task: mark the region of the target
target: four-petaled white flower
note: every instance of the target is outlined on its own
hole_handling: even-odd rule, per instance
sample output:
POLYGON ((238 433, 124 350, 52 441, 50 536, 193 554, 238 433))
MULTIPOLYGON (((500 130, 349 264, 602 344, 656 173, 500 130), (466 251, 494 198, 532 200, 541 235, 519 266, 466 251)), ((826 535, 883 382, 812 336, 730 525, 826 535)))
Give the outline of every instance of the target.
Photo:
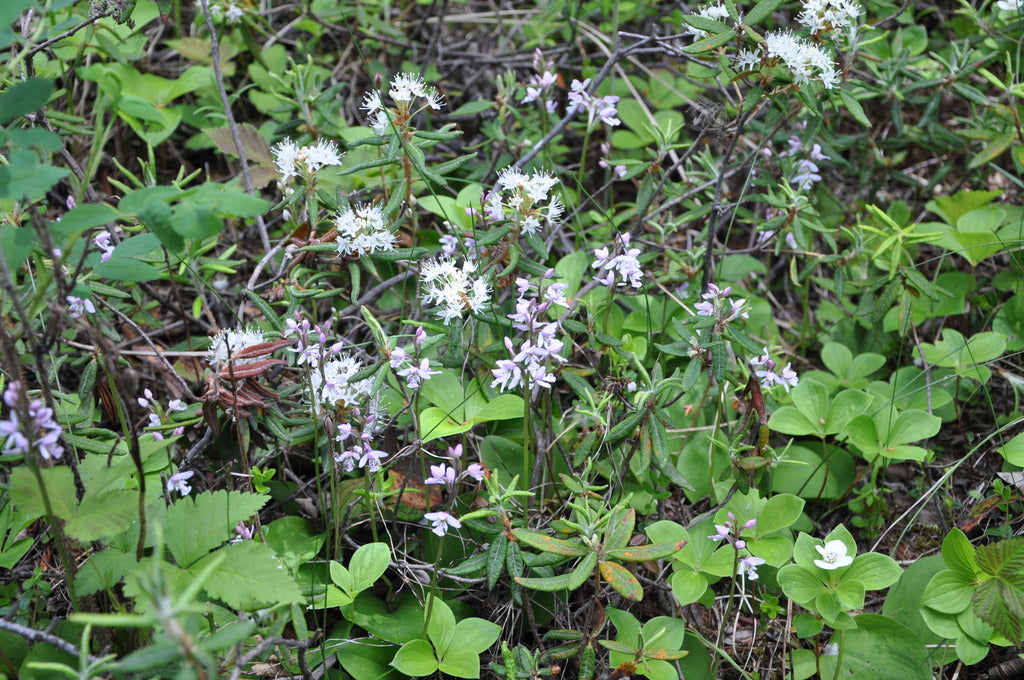
POLYGON ((819 560, 814 560, 814 564, 820 568, 827 570, 833 570, 849 566, 853 561, 853 557, 847 554, 848 552, 847 546, 840 540, 831 540, 822 545, 815 546, 816 549, 823 558, 819 560))

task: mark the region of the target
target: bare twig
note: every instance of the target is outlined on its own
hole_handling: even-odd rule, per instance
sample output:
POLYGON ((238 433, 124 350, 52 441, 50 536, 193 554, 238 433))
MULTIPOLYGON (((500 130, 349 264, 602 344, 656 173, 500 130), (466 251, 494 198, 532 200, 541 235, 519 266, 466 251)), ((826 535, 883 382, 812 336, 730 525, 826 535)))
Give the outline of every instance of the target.
MULTIPOLYGON (((12 632, 32 642, 43 642, 77 658, 81 657, 81 652, 76 645, 48 632, 36 630, 8 620, 0 618, 0 629, 12 632)), ((103 660, 99 657, 88 655, 89 663, 96 664, 103 660)))

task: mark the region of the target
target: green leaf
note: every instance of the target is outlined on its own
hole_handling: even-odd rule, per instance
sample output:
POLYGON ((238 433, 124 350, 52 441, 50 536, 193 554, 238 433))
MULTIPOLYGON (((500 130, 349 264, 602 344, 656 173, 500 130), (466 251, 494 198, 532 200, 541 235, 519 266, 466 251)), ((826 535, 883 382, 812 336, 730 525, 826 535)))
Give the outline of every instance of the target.
POLYGON ((778 573, 778 581, 787 597, 802 605, 807 605, 815 600, 820 595, 828 592, 816 574, 805 568, 794 564, 783 566, 778 573))
POLYGON ((871 552, 858 555, 844 573, 843 580, 852 579, 860 581, 866 590, 881 590, 887 588, 898 580, 902 574, 902 570, 895 560, 885 555, 871 552))
POLYGON ((130 257, 116 257, 98 264, 94 269, 95 274, 111 281, 122 282, 142 282, 156 280, 162 277, 161 271, 148 263, 130 257))
POLYGON ((527 588, 548 592, 554 592, 566 590, 571 591, 580 587, 592 573, 594 568, 597 564, 597 557, 595 553, 589 551, 574 569, 566 574, 550 577, 516 577, 514 581, 527 588))
POLYGON ((266 542, 293 572, 299 565, 316 558, 326 539, 325 534, 317 531, 313 524, 304 518, 293 516, 284 516, 265 526, 263 531, 266 542))
POLYGON ((974 589, 973 582, 959 572, 951 570, 944 570, 935 575, 928 584, 922 597, 922 604, 939 612, 950 614, 956 614, 965 610, 971 606, 974 589))
POLYGON ((622 548, 626 546, 632 536, 635 525, 636 514, 633 508, 626 509, 618 508, 611 513, 605 530, 604 545, 605 549, 613 549, 622 548))
POLYGON ((17 82, 0 95, 0 125, 5 124, 16 118, 36 111, 43 107, 49 98, 53 85, 51 81, 36 77, 17 82))
POLYGON ((408 676, 419 677, 430 675, 436 672, 439 667, 433 648, 428 641, 417 639, 406 643, 399 649, 390 665, 400 672, 408 676))
POLYGON ((947 535, 943 541, 941 551, 943 560, 949 568, 963 575, 966 580, 974 580, 978 570, 976 559, 976 550, 962 530, 954 528, 947 535))
POLYGON ((749 26, 756 26, 769 17, 781 3, 782 0, 760 0, 746 15, 743 19, 744 23, 749 26))
POLYGON ((1024 568, 1024 538, 1011 538, 994 543, 978 547, 975 554, 977 566, 982 569, 985 573, 1007 579, 1017 576, 1024 568))
POLYGON ((385 572, 390 564, 391 558, 390 547, 385 543, 370 543, 362 546, 354 553, 347 568, 352 578, 352 590, 349 594, 354 595, 373 586, 385 572))
POLYGON ((861 614, 855 618, 856 628, 844 631, 839 643, 844 646, 840 655, 820 657, 821 677, 848 680, 928 680, 932 678, 931 668, 925 647, 917 636, 908 628, 884 616, 872 614, 861 614), (841 661, 842 665, 837 676, 835 665, 841 661))
POLYGON ((681 607, 698 601, 708 589, 708 581, 702 574, 691 569, 681 569, 672 575, 670 582, 674 596, 681 607))
POLYGON ((870 128, 871 123, 859 101, 855 98, 845 89, 839 88, 839 94, 844 106, 854 119, 861 125, 866 128, 870 128))
POLYGON ((992 579, 979 584, 972 599, 972 610, 978 617, 991 626, 1000 634, 1016 645, 1024 638, 1024 592, 999 579, 992 579))
POLYGON ((16 153, 17 150, 12 150, 9 155, 10 165, 0 167, 0 198, 6 198, 16 200, 34 200, 40 198, 62 179, 69 174, 68 170, 47 165, 38 165, 30 152, 16 153))
POLYGON ((767 500, 757 517, 757 523, 755 530, 758 537, 773 533, 778 530, 792 526, 799 518, 803 510, 805 503, 803 499, 793 495, 781 493, 773 496, 767 500))
POLYGON ((614 590, 629 600, 640 601, 643 597, 643 589, 636 577, 620 564, 602 560, 598 562, 598 567, 603 578, 614 590))
POLYGON ((69 521, 65 528, 68 535, 80 541, 87 542, 113 537, 123 532, 128 525, 138 518, 138 496, 136 491, 125 489, 113 489, 99 494, 87 493, 76 510, 74 518, 69 521))
MULTIPOLYGON (((219 549, 196 562, 188 571, 197 576, 208 564, 224 555, 224 560, 211 571, 203 586, 209 595, 222 601, 233 609, 253 609, 282 604, 302 602, 302 597, 298 587, 280 560, 267 545, 253 541, 242 541, 219 549)), ((168 512, 168 525, 171 515, 172 507, 168 512)))
POLYGON ((578 541, 571 541, 555 538, 539 531, 522 528, 517 528, 511 533, 520 541, 538 550, 568 557, 580 557, 592 553, 588 548, 578 541))
POLYGON ((454 634, 456 622, 454 615, 451 610, 444 601, 435 597, 432 603, 431 615, 427 627, 428 636, 438 656, 442 658, 454 640, 454 634))
POLYGON ((187 567, 211 550, 219 546, 232 537, 236 525, 252 516, 269 500, 269 496, 219 490, 220 491, 202 493, 180 499, 167 510, 165 536, 167 546, 179 566, 187 567))
POLYGON ((855 610, 864 608, 865 596, 865 590, 864 586, 860 581, 848 578, 844 575, 833 591, 845 610, 855 610))
POLYGON ((673 543, 664 543, 644 545, 606 551, 609 557, 618 561, 637 562, 667 558, 682 549, 687 544, 686 540, 682 539, 673 543))
POLYGON ((17 227, 12 224, 1 224, 0 229, 0 251, 6 262, 8 269, 13 272, 21 267, 25 260, 31 252, 36 236, 34 230, 29 227, 17 227))
MULTIPOLYGON (((71 470, 63 466, 38 469, 46 497, 55 516, 60 519, 69 520, 73 518, 75 513, 76 493, 71 470)), ((46 509, 43 490, 41 490, 34 474, 27 467, 16 467, 11 471, 10 482, 10 493, 11 499, 22 513, 36 517, 46 516, 46 509)))

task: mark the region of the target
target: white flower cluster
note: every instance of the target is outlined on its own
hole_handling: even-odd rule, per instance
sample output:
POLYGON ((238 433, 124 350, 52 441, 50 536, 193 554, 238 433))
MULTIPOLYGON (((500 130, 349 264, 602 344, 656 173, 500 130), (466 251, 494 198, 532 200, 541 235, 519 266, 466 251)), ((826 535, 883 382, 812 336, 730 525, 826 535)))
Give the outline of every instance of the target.
POLYGON ((499 172, 498 181, 502 191, 492 193, 487 197, 485 211, 490 219, 496 221, 508 219, 520 227, 521 231, 528 234, 538 232, 543 224, 549 226, 556 225, 563 211, 561 200, 556 196, 550 195, 551 190, 558 181, 554 176, 543 171, 538 171, 528 175, 517 168, 509 167, 499 172))
POLYGON ((448 325, 453 320, 461 317, 466 310, 481 311, 489 307, 490 289, 486 280, 475 276, 477 266, 475 262, 465 261, 460 269, 451 259, 445 257, 425 262, 421 267, 420 280, 423 287, 422 299, 424 304, 436 303, 437 307, 433 312, 448 325))
POLYGON ((344 256, 364 254, 378 251, 395 249, 396 237, 386 224, 382 208, 374 204, 345 209, 335 217, 335 227, 337 231, 337 245, 339 253, 344 256))
POLYGON ((858 3, 852 0, 805 0, 802 11, 798 17, 798 21, 809 30, 813 37, 828 32, 855 27, 857 18, 862 13, 862 9, 858 3))
POLYGON ((273 151, 277 167, 282 176, 280 182, 285 185, 293 178, 299 175, 301 170, 300 165, 304 165, 307 178, 312 178, 323 166, 336 166, 341 164, 341 160, 344 154, 340 153, 336 143, 322 139, 311 145, 300 147, 291 138, 287 138, 273 147, 273 151))
MULTIPOLYGON (((763 49, 765 58, 769 61, 781 60, 791 72, 795 83, 804 84, 814 79, 819 80, 828 89, 833 88, 840 80, 831 54, 821 47, 789 31, 777 31, 767 35, 763 49)), ((741 52, 741 60, 750 58, 741 52)))
POLYGON ((356 381, 350 379, 363 368, 357 359, 345 354, 340 354, 335 358, 313 367, 311 373, 312 389, 319 402, 335 405, 339 403, 346 407, 356 407, 370 396, 373 383, 372 377, 356 381))
POLYGON ((263 332, 252 327, 244 329, 223 329, 213 338, 210 349, 208 351, 207 361, 216 368, 226 365, 229 360, 234 364, 238 365, 251 362, 256 359, 241 359, 237 358, 238 353, 246 349, 265 342, 263 332))
MULTIPOLYGON (((421 76, 404 72, 398 74, 390 83, 388 94, 396 107, 393 111, 396 124, 405 124, 414 112, 412 106, 416 99, 421 99, 425 102, 419 109, 427 107, 438 111, 444 104, 443 98, 433 86, 426 85, 421 76)), ((382 101, 380 92, 371 89, 364 97, 361 108, 367 112, 371 126, 378 135, 383 135, 388 129, 392 119, 382 101)))

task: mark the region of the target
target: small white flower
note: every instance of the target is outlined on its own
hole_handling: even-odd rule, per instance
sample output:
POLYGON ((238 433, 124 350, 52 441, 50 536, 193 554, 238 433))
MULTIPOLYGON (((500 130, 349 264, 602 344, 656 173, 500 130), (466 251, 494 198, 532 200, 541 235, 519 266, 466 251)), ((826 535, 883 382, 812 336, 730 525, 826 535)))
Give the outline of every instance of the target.
POLYGON ((814 560, 814 564, 820 568, 827 570, 834 570, 848 566, 853 562, 853 557, 847 554, 848 550, 845 544, 840 540, 827 541, 823 546, 819 545, 815 546, 816 549, 823 558, 820 560, 814 560))
POLYGON ((1022 6, 1021 0, 997 0, 996 5, 1000 10, 1007 11, 1016 12, 1020 10, 1022 6))
POLYGON ((830 642, 825 645, 822 652, 823 656, 837 656, 839 652, 839 647, 838 643, 834 642, 830 642))

